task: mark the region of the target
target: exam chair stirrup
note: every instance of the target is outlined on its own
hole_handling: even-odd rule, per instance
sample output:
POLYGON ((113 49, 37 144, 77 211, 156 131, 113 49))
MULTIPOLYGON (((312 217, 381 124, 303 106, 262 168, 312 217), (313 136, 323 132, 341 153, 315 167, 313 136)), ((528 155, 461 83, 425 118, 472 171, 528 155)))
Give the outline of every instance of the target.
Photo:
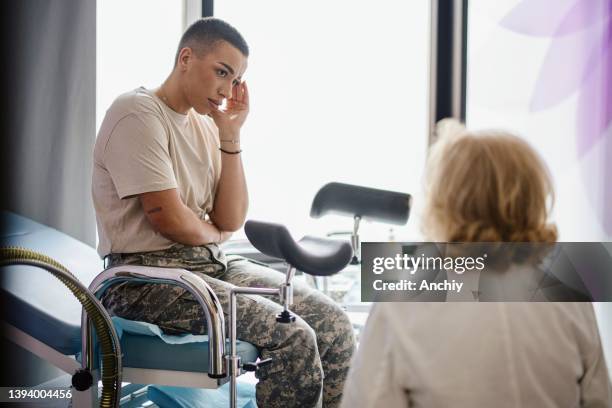
POLYGON ((339 272, 349 263, 353 254, 351 247, 348 242, 310 237, 305 237, 297 242, 293 239, 288 231, 283 225, 271 223, 249 220, 244 227, 246 235, 253 246, 265 255, 283 259, 288 263, 285 282, 281 284, 279 288, 259 288, 235 287, 230 292, 230 354, 226 356, 227 370, 230 376, 230 407, 235 408, 237 403, 237 376, 241 374, 241 370, 248 371, 256 371, 261 367, 271 363, 272 359, 267 359, 257 362, 241 364, 240 359, 236 352, 237 331, 236 326, 236 298, 238 294, 278 295, 283 306, 283 311, 277 315, 276 321, 283 324, 289 324, 296 321, 296 316, 288 309, 293 303, 293 287, 291 281, 297 269, 313 275, 326 276, 339 272))

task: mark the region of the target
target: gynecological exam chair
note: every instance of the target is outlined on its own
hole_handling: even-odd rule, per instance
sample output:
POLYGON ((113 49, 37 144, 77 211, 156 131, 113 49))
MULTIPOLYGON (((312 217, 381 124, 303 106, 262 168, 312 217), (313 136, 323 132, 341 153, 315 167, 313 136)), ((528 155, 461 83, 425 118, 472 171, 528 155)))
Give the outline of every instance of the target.
POLYGON ((0 216, 4 229, 0 244, 0 267, 4 283, 2 290, 8 312, 2 324, 3 336, 72 376, 68 392, 74 407, 117 407, 128 403, 135 390, 131 385, 148 384, 181 387, 174 394, 161 387, 146 387, 147 397, 160 407, 211 406, 189 391, 217 388, 229 381, 230 407, 238 406, 237 376, 247 371, 254 371, 269 361, 257 361, 258 351, 253 345, 236 340, 236 297, 242 294, 279 295, 285 308, 277 317, 278 324, 291 324, 296 319, 290 310, 293 294, 291 282, 296 269, 309 274, 326 275, 338 272, 348 264, 353 254, 349 242, 311 237, 306 237, 296 242, 282 225, 247 220, 245 231, 252 245, 264 254, 284 260, 288 264, 285 282, 278 288, 235 288, 231 294, 229 340, 225 336, 225 320, 219 301, 205 281, 186 270, 137 266, 116 266, 99 273, 100 260, 94 249, 58 231, 12 213, 2 212, 0 216), (190 335, 169 339, 156 326, 110 317, 98 299, 109 286, 124 281, 172 283, 183 287, 191 292, 204 310, 208 329, 208 336, 190 335), (101 394, 98 389, 99 379, 102 383, 101 394), (131 384, 122 387, 123 382, 131 384))
POLYGON ((201 393, 229 383, 229 405, 236 408, 240 399, 237 377, 247 371, 254 371, 270 361, 258 361, 258 351, 253 345, 236 339, 236 296, 244 294, 279 295, 285 308, 277 317, 278 324, 292 324, 295 318, 291 312, 293 275, 298 271, 317 276, 329 276, 341 270, 359 254, 358 225, 362 218, 399 224, 406 222, 410 205, 410 195, 331 182, 321 189, 313 201, 311 216, 316 217, 328 214, 348 215, 354 218, 354 229, 351 235, 352 244, 337 240, 307 237, 296 242, 282 225, 247 220, 245 231, 250 243, 265 259, 281 261, 286 264, 286 281, 278 288, 234 288, 230 303, 229 340, 225 336, 225 320, 217 297, 203 280, 186 270, 128 265, 110 268, 100 272, 100 259, 94 249, 65 234, 13 213, 0 212, 0 272, 3 279, 2 293, 8 312, 1 323, 3 336, 70 375, 69 393, 74 407, 104 407, 129 406, 145 397, 160 407, 205 407, 216 406, 201 393), (157 326, 110 317, 98 300, 111 285, 125 281, 171 283, 188 289, 206 313, 207 336, 165 336, 157 326), (101 393, 98 388, 99 380, 103 383, 101 393))

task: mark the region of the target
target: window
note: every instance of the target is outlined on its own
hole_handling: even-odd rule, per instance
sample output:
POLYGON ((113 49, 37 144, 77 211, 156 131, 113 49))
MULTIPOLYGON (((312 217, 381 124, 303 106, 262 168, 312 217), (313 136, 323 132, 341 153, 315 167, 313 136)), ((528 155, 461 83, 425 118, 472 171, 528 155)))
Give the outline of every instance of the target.
MULTIPOLYGON (((331 231, 352 229, 352 220, 330 216, 319 220, 309 219, 310 205, 318 189, 328 182, 335 181, 411 193, 419 203, 427 142, 428 72, 429 44, 429 2, 399 2, 391 0, 372 2, 343 0, 331 2, 316 0, 307 2, 224 0, 215 3, 215 15, 230 22, 242 32, 251 50, 246 78, 251 94, 251 112, 243 130, 243 157, 249 183, 250 201, 249 218, 284 223, 298 237, 306 233, 321 235, 331 231)), ((364 240, 388 240, 391 226, 364 223, 361 228, 364 240)), ((394 227, 393 235, 398 239, 418 236, 418 223, 413 212, 407 227, 394 227)))
POLYGON ((560 241, 593 241, 606 240, 612 237, 612 184, 609 179, 612 169, 612 151, 610 141, 612 134, 611 66, 612 45, 609 40, 612 29, 609 3, 604 1, 582 2, 563 0, 553 2, 508 0, 492 2, 485 0, 471 0, 469 4, 467 121, 470 128, 496 127, 512 130, 528 140, 540 152, 550 169, 554 180, 556 197, 553 217, 559 227, 560 241))
POLYGON ((97 71, 96 130, 100 126, 106 110, 117 96, 141 86, 152 88, 160 85, 169 74, 173 65, 176 48, 183 31, 183 2, 162 0, 99 0, 97 4, 97 71))
MULTIPOLYGON (((467 121, 471 128, 494 127, 512 130, 524 137, 538 150, 550 168, 554 180, 556 196, 553 218, 559 227, 560 241, 608 241, 612 236, 612 118, 612 45, 610 41, 612 30, 611 8, 609 1, 585 1, 559 0, 554 2, 505 0, 492 2, 488 0, 469 0, 467 121)), ((612 306, 611 302, 595 304, 604 348, 612 371, 612 306)))

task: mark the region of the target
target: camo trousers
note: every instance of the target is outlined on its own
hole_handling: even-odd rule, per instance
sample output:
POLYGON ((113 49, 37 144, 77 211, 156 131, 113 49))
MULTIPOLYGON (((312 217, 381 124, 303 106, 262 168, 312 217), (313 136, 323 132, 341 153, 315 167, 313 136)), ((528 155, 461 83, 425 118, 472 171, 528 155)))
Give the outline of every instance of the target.
MULTIPOLYGON (((276 323, 276 315, 282 310, 278 296, 269 297, 242 295, 237 296, 237 338, 257 346, 262 359, 272 357, 272 364, 260 368, 256 374, 259 381, 255 389, 258 407, 314 407, 322 401, 324 407, 339 407, 343 389, 355 343, 352 326, 343 310, 331 298, 297 281, 294 285, 294 303, 290 309, 297 315, 296 322, 291 324, 276 323)), ((109 265, 132 264, 151 266, 184 268, 202 277, 218 296, 228 323, 229 295, 232 286, 277 287, 286 279, 284 274, 239 256, 227 256, 214 244, 196 247, 177 244, 171 248, 160 251, 131 254, 111 254, 109 265)), ((191 333, 204 334, 207 328, 203 311, 189 292, 179 287, 166 284, 122 283, 112 287, 103 295, 102 302, 111 314, 132 320, 143 321, 158 325, 167 334, 191 333)))

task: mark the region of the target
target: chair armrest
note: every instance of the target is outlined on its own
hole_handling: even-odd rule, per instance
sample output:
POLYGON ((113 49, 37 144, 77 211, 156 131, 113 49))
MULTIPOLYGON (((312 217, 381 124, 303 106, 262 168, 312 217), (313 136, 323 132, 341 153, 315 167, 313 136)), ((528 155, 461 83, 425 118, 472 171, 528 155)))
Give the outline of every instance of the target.
MULTIPOLYGON (((204 310, 207 322, 209 342, 209 364, 208 375, 212 378, 222 378, 226 376, 224 359, 225 349, 225 329, 224 316, 221 304, 216 295, 207 283, 200 277, 184 269, 153 267, 134 265, 120 265, 104 270, 90 284, 89 289, 96 297, 101 296, 104 290, 117 283, 128 281, 136 281, 152 283, 166 283, 178 285, 189 291, 204 310)), ((83 356, 90 356, 88 348, 89 344, 87 337, 87 316, 83 312, 82 323, 82 338, 83 356)))

